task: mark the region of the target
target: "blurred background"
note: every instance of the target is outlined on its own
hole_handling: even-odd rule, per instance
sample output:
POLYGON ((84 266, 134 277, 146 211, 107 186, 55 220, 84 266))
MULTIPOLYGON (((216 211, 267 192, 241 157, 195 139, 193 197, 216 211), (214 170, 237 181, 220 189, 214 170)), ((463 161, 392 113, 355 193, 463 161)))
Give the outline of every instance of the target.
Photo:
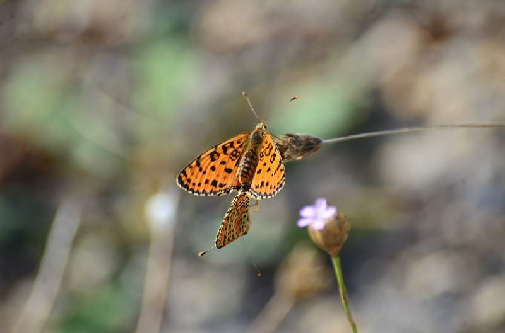
POLYGON ((341 254, 354 317, 361 332, 505 332, 505 159, 503 148, 505 129, 442 130, 331 145, 300 161, 287 163, 287 183, 273 199, 263 200, 252 214, 252 229, 246 237, 201 258, 195 254, 210 247, 232 197, 195 197, 175 187, 175 176, 192 159, 210 147, 238 133, 252 130, 257 122, 240 93, 245 90, 272 133, 298 132, 328 138, 363 132, 444 123, 505 120, 505 2, 501 0, 408 0, 268 1, 222 0, 213 1, 114 1, 0 0, 0 328, 7 332, 349 332, 328 259, 310 243, 306 230, 296 228, 299 209, 322 197, 348 215, 353 227, 341 254), (259 278, 251 257, 263 274, 259 278), (288 103, 295 94, 300 100, 288 103))

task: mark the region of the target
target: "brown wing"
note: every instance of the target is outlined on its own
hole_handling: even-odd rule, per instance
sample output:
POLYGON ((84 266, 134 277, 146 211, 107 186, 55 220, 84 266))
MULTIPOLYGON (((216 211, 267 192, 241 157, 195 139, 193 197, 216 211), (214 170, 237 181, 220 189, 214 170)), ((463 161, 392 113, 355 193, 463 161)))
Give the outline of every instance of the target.
POLYGON ((228 210, 225 215, 216 237, 216 247, 219 249, 234 241, 244 235, 248 233, 251 224, 250 215, 250 199, 246 192, 240 192, 232 201, 228 210))
POLYGON ((258 164, 249 191, 250 195, 254 198, 258 200, 272 197, 280 191, 284 185, 285 181, 285 169, 280 152, 270 134, 266 132, 263 142, 263 144, 260 150, 258 164))
POLYGON ((234 183, 235 176, 245 145, 250 133, 245 132, 229 139, 213 147, 196 158, 183 169, 179 174, 177 178, 177 184, 183 189, 193 194, 201 196, 208 196, 228 194, 234 189, 239 187, 236 182, 234 183))

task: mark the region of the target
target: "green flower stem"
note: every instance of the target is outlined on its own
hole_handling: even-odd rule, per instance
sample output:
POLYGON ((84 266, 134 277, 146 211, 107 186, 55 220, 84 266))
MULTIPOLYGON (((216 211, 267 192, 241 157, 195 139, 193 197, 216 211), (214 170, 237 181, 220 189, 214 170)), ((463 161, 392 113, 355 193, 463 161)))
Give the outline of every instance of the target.
POLYGON ((353 319, 352 314, 350 307, 346 289, 343 277, 340 256, 336 256, 332 257, 332 260, 337 280, 339 290, 340 298, 342 305, 343 305, 344 311, 351 326, 353 333, 358 333, 358 330, 356 324, 353 319))

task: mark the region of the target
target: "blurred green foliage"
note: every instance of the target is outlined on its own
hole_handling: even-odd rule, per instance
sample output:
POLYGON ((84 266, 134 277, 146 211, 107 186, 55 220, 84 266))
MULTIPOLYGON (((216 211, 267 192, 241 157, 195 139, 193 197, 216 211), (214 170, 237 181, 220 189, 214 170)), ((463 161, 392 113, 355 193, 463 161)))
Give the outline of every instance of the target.
POLYGON ((92 295, 88 295, 85 299, 73 298, 74 300, 69 300, 70 305, 69 308, 71 310, 58 326, 59 326, 54 332, 82 333, 89 332, 128 332, 131 320, 137 312, 139 299, 132 296, 119 281, 115 280, 109 284, 95 290, 92 295))

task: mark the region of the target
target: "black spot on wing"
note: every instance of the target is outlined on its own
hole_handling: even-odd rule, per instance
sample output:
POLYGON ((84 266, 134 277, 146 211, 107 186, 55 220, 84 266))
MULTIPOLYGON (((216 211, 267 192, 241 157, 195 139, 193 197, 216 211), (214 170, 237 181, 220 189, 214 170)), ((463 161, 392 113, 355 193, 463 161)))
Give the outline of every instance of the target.
POLYGON ((219 158, 220 154, 216 151, 212 151, 209 156, 210 156, 211 161, 213 162, 217 160, 219 158))

